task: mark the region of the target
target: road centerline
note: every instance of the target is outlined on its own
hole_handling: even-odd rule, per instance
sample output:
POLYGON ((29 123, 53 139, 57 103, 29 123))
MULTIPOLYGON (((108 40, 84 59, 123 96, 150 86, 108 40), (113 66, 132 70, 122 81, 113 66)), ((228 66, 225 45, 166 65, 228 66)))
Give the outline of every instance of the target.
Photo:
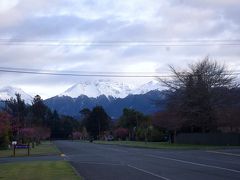
POLYGON ((127 166, 129 167, 137 170, 145 173, 148 174, 152 175, 152 176, 166 180, 170 180, 170 179, 159 175, 146 170, 140 168, 134 167, 136 166, 130 165, 128 164, 127 166))
POLYGON ((118 149, 112 148, 105 148, 101 147, 100 149, 110 150, 118 152, 128 153, 128 151, 118 149))
POLYGON ((218 166, 211 165, 199 163, 197 163, 189 161, 182 160, 178 159, 165 157, 153 155, 147 155, 148 157, 152 157, 162 159, 174 161, 183 163, 188 164, 190 164, 198 166, 213 168, 222 170, 229 171, 237 173, 240 173, 240 171, 238 170, 226 168, 218 166))
POLYGON ((123 166, 123 164, 111 163, 106 163, 94 162, 80 161, 78 161, 78 163, 83 164, 97 165, 104 165, 117 166, 123 166))
POLYGON ((211 153, 212 153, 225 155, 234 156, 240 157, 240 154, 230 153, 226 152, 214 151, 205 151, 211 153))

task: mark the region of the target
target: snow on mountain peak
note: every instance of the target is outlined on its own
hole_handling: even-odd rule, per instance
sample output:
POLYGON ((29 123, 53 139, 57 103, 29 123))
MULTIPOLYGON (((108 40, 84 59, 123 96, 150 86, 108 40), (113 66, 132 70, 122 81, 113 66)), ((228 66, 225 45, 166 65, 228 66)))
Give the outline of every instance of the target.
POLYGON ((150 91, 154 90, 158 90, 162 87, 160 87, 160 83, 157 81, 151 81, 147 83, 140 86, 134 90, 133 89, 133 94, 144 94, 150 91))
POLYGON ((33 99, 30 95, 23 91, 22 89, 9 86, 5 86, 7 87, 0 88, 0 99, 2 100, 6 100, 12 98, 16 98, 16 94, 15 96, 16 93, 20 94, 22 99, 28 104, 32 104, 31 103, 33 99))
POLYGON ((159 84, 159 83, 152 81, 146 84, 144 84, 140 86, 134 86, 134 85, 121 82, 117 82, 109 80, 98 80, 96 81, 82 82, 74 85, 58 96, 69 96, 73 98, 75 98, 81 95, 85 95, 89 97, 93 97, 95 98, 101 95, 110 96, 117 98, 123 98, 129 95, 130 94, 144 94, 152 90, 160 89, 159 84))

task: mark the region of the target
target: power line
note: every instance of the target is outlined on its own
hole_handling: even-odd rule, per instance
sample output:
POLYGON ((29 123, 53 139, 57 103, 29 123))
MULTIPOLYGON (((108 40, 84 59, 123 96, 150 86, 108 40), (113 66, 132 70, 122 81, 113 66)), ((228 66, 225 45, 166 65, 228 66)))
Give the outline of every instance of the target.
MULTIPOLYGON (((70 70, 72 71, 59 71, 57 72, 66 73, 78 73, 82 74, 80 73, 86 74, 91 73, 104 74, 108 73, 106 74, 160 74, 157 72, 129 72, 123 71, 125 72, 116 71, 112 72, 112 71, 105 72, 101 71, 76 71, 70 70)), ((54 73, 57 71, 55 70, 37 69, 21 68, 5 67, 0 67, 0 70, 6 70, 23 71, 30 71, 43 72, 54 73)))
MULTIPOLYGON (((169 78, 176 77, 173 75, 165 75, 157 73, 147 74, 143 75, 136 75, 137 73, 135 75, 131 74, 127 74, 126 72, 90 72, 74 73, 77 71, 61 72, 55 72, 47 70, 41 70, 25 69, 23 70, 15 68, 1 68, 0 66, 0 72, 9 73, 29 74, 42 75, 47 75, 62 76, 89 77, 113 77, 140 78, 169 78)), ((231 72, 229 71, 227 72, 225 72, 224 75, 240 75, 240 71, 231 72)))
MULTIPOLYGON (((64 73, 59 73, 55 72, 57 73, 49 72, 40 72, 28 71, 12 70, 6 70, 0 69, 0 72, 13 73, 28 74, 45 75, 52 75, 63 76, 67 76, 84 77, 129 77, 129 78, 133 77, 138 78, 136 77, 143 78, 149 78, 160 77, 159 75, 128 75, 112 74, 80 74, 64 73)), ((161 77, 169 77, 170 76, 165 76, 161 75, 161 77)))
POLYGON ((69 40, 47 40, 45 39, 41 40, 13 39, 1 39, 0 37, 0 45, 9 46, 104 46, 110 46, 114 47, 115 46, 140 46, 161 47, 175 47, 196 46, 240 46, 240 39, 202 39, 190 40, 192 39, 183 40, 185 39, 175 40, 148 40, 134 41, 126 40, 118 41, 120 40, 104 41, 103 40, 97 41, 93 41, 69 40))
POLYGON ((240 43, 217 43, 193 44, 145 44, 141 43, 131 44, 97 44, 92 43, 86 44, 88 43, 83 44, 77 43, 54 43, 56 44, 50 43, 52 44, 48 43, 1 43, 0 41, 0 45, 3 46, 63 46, 82 47, 86 47, 90 46, 97 47, 118 47, 133 46, 152 47, 191 47, 210 46, 240 46, 240 43))
POLYGON ((75 43, 73 42, 82 43, 156 43, 169 42, 167 43, 174 42, 240 42, 240 39, 172 39, 150 40, 106 40, 90 41, 86 41, 75 39, 31 39, 15 38, 11 39, 7 38, 0 38, 0 41, 7 42, 64 42, 75 43))

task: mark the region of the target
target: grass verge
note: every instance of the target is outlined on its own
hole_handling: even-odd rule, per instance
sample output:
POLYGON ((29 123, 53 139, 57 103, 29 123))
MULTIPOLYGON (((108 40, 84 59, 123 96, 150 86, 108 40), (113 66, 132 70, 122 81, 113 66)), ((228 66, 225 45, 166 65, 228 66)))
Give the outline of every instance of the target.
POLYGON ((229 146, 222 146, 204 145, 200 145, 182 144, 170 144, 167 142, 150 142, 132 141, 94 141, 94 143, 99 144, 103 144, 116 145, 132 147, 145 148, 162 149, 187 149, 203 149, 207 150, 212 149, 222 149, 231 147, 229 146))
POLYGON ((83 178, 77 176, 69 163, 65 161, 36 161, 34 162, 14 163, 12 163, 0 164, 0 179, 4 179, 8 180, 8 179, 29 180, 43 180, 41 179, 48 180, 79 180, 83 178))
MULTIPOLYGON (((39 145, 34 148, 31 148, 30 151, 30 156, 34 156, 39 155, 37 156, 46 155, 51 155, 60 154, 60 152, 54 144, 48 141, 44 141, 46 142, 43 142, 39 145)), ((13 156, 13 150, 11 149, 9 150, 0 150, 0 157, 9 157, 13 156)), ((27 156, 27 149, 16 149, 16 157, 23 156, 27 156)))

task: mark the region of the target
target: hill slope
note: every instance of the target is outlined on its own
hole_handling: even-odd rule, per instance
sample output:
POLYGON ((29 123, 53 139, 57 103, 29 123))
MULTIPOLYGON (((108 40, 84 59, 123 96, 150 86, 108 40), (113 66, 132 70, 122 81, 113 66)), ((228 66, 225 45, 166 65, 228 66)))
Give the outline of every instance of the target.
POLYGON ((128 95, 127 97, 123 98, 106 97, 105 95, 101 95, 95 98, 82 95, 76 98, 74 98, 67 96, 56 96, 48 99, 44 101, 46 105, 52 109, 53 110, 57 110, 60 114, 69 115, 76 117, 80 117, 79 111, 84 108, 88 108, 91 109, 96 106, 99 105, 103 106, 106 111, 111 117, 115 118, 119 117, 122 113, 123 108, 132 108, 144 113, 145 114, 151 114, 160 110, 164 108, 164 103, 161 105, 156 106, 156 101, 165 99, 164 98, 162 92, 160 91, 154 90, 156 91, 151 91, 144 94, 132 95, 128 95))

